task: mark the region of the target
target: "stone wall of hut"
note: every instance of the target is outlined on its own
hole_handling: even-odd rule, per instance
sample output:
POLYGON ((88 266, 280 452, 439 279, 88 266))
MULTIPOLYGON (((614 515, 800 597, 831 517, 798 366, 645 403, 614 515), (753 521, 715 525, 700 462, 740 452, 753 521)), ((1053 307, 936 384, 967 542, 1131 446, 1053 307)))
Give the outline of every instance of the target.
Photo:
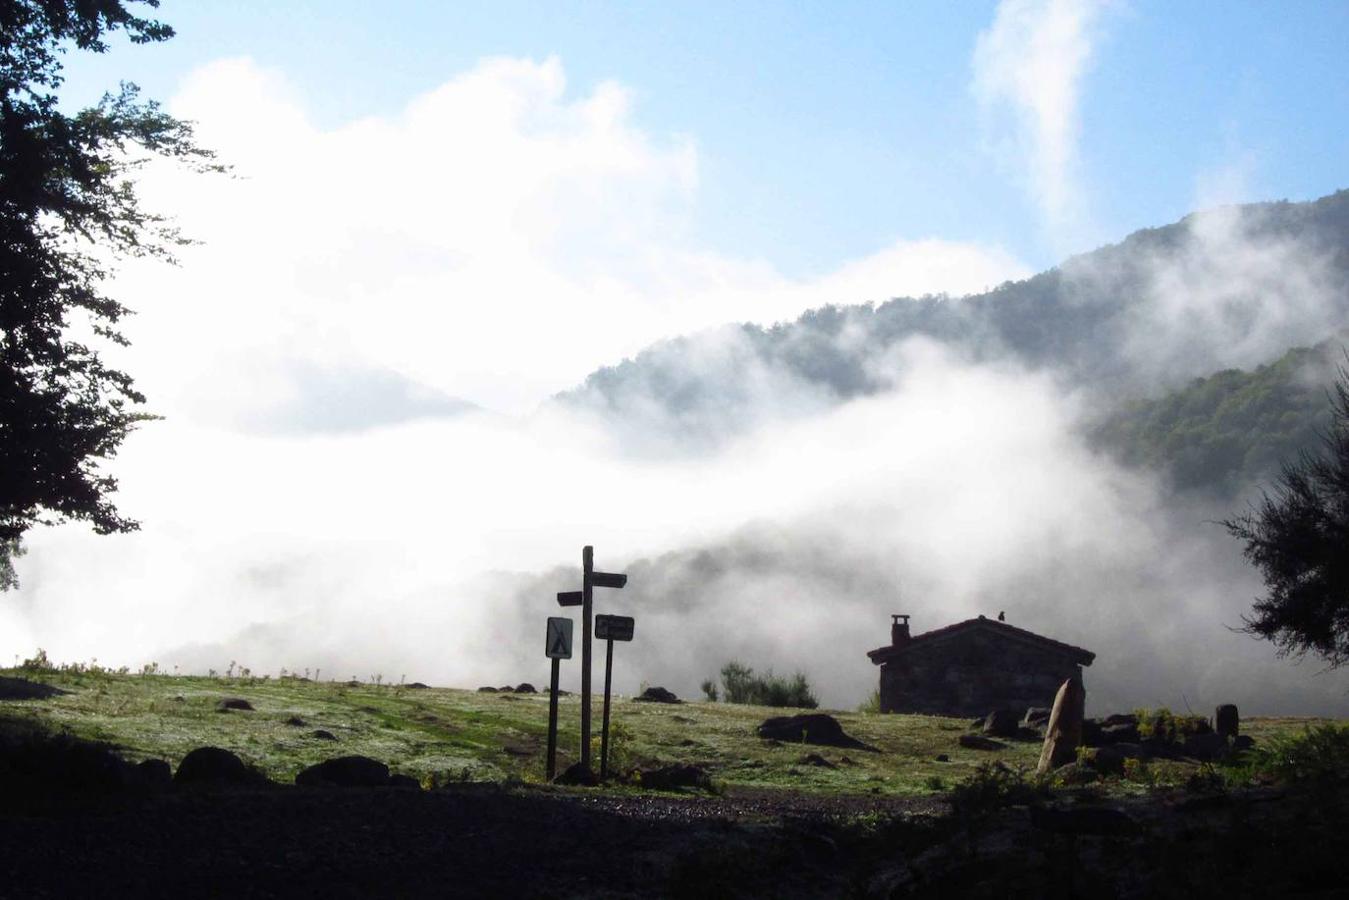
POLYGON ((1054 651, 1000 635, 974 630, 931 644, 917 644, 880 667, 880 701, 882 712, 917 713, 969 717, 982 716, 995 709, 1024 709, 1031 706, 1050 706, 1062 681, 1074 676, 1081 678, 1081 667, 1072 659, 1054 651))

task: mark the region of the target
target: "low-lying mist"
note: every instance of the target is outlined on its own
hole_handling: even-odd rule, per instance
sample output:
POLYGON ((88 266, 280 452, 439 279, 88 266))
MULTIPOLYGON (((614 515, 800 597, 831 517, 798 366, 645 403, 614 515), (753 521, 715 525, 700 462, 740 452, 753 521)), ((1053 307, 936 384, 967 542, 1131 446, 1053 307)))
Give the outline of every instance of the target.
MULTIPOLYGON (((707 455, 631 456, 611 430, 553 406, 523 421, 469 413, 344 436, 243 436, 198 429, 145 429, 130 441, 119 463, 122 502, 148 523, 140 534, 100 538, 72 526, 33 533, 20 569, 23 587, 0 604, 0 643, 15 656, 43 646, 52 657, 197 672, 238 664, 260 672, 320 670, 323 677, 401 679, 460 686, 546 680, 542 620, 558 613, 553 593, 579 587, 579 547, 592 542, 600 568, 629 572, 628 589, 598 592, 597 611, 636 615, 636 641, 615 653, 617 691, 633 694, 644 681, 689 696, 732 657, 760 669, 806 672, 825 706, 852 708, 874 688, 878 674, 863 654, 887 641, 890 612, 910 613, 917 632, 983 613, 1097 652, 1086 679, 1092 707, 1099 710, 1161 704, 1198 710, 1233 701, 1252 713, 1343 713, 1345 678, 1277 659, 1270 646, 1233 632, 1261 585, 1217 520, 1234 511, 1179 505, 1151 480, 1091 453, 1078 435, 1085 403, 1048 377, 1008 365, 973 364, 930 342, 916 339, 900 347, 893 389, 790 420, 767 422, 707 455)), ((580 665, 564 663, 564 684, 575 689, 580 665)))

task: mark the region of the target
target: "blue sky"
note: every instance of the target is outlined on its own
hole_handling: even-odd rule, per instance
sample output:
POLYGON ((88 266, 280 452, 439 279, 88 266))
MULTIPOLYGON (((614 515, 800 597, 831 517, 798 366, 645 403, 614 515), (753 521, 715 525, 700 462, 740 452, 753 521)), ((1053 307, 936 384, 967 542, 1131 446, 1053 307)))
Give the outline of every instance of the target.
POLYGON ((657 141, 692 139, 699 155, 699 186, 689 229, 698 242, 734 256, 766 259, 787 275, 815 275, 898 239, 935 237, 1000 244, 1035 269, 1142 227, 1173 221, 1203 199, 1310 199, 1348 185, 1349 135, 1349 3, 1109 3, 1092 16, 1090 54, 1078 83, 1077 167, 1083 215, 1052 235, 971 88, 972 55, 978 36, 994 22, 997 4, 989 2, 798 4, 777 3, 269 2, 192 3, 165 0, 160 15, 179 31, 173 42, 155 47, 118 46, 103 59, 70 59, 70 95, 83 98, 121 77, 136 81, 152 96, 169 97, 191 70, 216 58, 244 56, 285 73, 315 123, 332 127, 362 116, 392 114, 417 95, 493 56, 560 59, 573 95, 614 79, 634 92, 632 120, 657 141))

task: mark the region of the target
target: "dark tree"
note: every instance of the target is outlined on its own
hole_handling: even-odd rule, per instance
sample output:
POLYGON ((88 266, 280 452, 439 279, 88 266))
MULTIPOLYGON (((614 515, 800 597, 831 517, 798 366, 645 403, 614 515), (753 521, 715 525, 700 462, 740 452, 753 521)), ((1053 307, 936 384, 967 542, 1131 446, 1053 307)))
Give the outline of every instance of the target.
POLYGON ((1267 494, 1257 508, 1244 516, 1224 523, 1229 532, 1245 541, 1245 557, 1261 570, 1269 595, 1255 604, 1252 615, 1245 618, 1245 631, 1274 642, 1283 654, 1304 655, 1309 652, 1327 661, 1332 669, 1349 662, 1349 370, 1341 368, 1331 396, 1333 420, 1323 439, 1323 452, 1319 455, 1303 453, 1297 463, 1285 464, 1272 496, 1267 494))
POLYGON ((113 455, 131 430, 148 416, 136 409, 145 402, 129 375, 103 364, 96 343, 126 344, 117 325, 130 310, 103 290, 110 261, 146 255, 172 261, 172 250, 185 242, 167 220, 140 208, 133 179, 136 169, 154 156, 176 159, 198 170, 219 170, 210 153, 195 145, 190 126, 164 113, 154 102, 140 100, 136 86, 124 83, 94 107, 69 115, 58 108, 62 55, 70 49, 103 53, 109 37, 120 30, 135 45, 162 41, 174 35, 168 25, 131 13, 131 5, 158 6, 158 0, 0 0, 0 555, 6 564, 28 527, 81 519, 103 534, 136 529, 137 523, 119 513, 109 498, 118 483, 99 466, 113 455))

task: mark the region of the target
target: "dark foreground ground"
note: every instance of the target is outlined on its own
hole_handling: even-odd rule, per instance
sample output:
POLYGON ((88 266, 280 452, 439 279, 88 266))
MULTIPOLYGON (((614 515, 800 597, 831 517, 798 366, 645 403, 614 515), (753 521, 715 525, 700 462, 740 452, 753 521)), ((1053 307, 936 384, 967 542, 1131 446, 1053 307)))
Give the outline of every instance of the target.
POLYGON ((66 799, 48 807, 0 814, 0 897, 698 897, 1129 897, 1349 897, 1349 784, 1338 781, 1310 786, 1214 793, 1180 792, 1119 802, 1076 793, 972 816, 955 816, 943 803, 930 800, 822 797, 779 793, 598 796, 547 789, 464 785, 424 792, 383 789, 174 790, 146 795, 66 799))

